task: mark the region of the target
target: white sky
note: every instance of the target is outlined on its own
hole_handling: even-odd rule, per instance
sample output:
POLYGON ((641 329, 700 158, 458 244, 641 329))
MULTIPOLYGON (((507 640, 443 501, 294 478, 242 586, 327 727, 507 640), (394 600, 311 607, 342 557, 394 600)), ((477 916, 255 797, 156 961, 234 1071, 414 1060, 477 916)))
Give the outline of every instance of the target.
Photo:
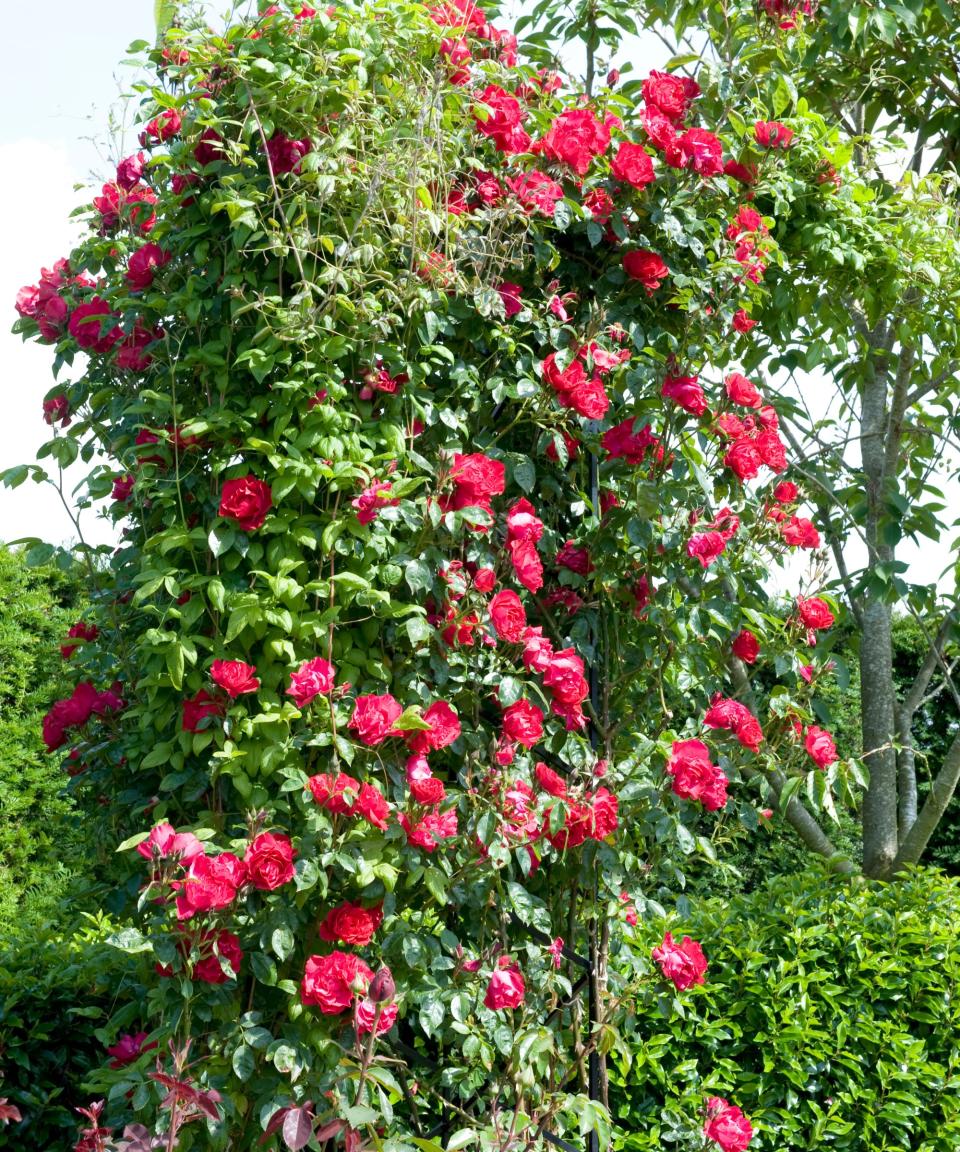
MULTIPOLYGON (((69 251, 74 231, 68 213, 85 198, 74 186, 103 180, 111 171, 116 145, 109 140, 108 115, 132 70, 119 65, 133 39, 153 39, 153 0, 95 0, 94 5, 77 5, 74 0, 47 0, 43 7, 44 36, 37 33, 37 10, 25 5, 9 5, 4 17, 6 42, 17 47, 8 53, 0 77, 0 105, 9 111, 0 121, 0 217, 9 223, 0 256, 0 373, 5 383, 4 419, 0 422, 0 470, 31 460, 50 432, 42 420, 41 400, 52 384, 49 349, 10 334, 15 293, 22 284, 35 283, 40 269, 69 251)), ((55 492, 30 481, 13 491, 0 487, 0 541, 35 536, 57 543, 75 539, 75 532, 55 492)), ((911 579, 934 580, 950 560, 948 540, 939 545, 903 546, 903 558, 911 563, 911 579)), ((630 41, 629 54, 637 75, 665 64, 666 48, 654 36, 630 41)), ((90 511, 82 523, 86 540, 96 543, 115 540, 114 528, 90 511)), ((785 589, 794 587, 805 566, 805 557, 774 582, 785 589)), ((828 401, 825 384, 810 379, 808 387, 824 396, 807 396, 811 406, 828 401)), ((855 541, 850 544, 850 567, 858 568, 864 554, 855 541)), ((81 466, 67 479, 67 491, 82 478, 81 466)), ((125 153, 134 149, 134 135, 128 132, 125 153)), ((207 8, 217 13, 229 4, 213 2, 207 8)), ((951 473, 950 491, 960 493, 951 473)))

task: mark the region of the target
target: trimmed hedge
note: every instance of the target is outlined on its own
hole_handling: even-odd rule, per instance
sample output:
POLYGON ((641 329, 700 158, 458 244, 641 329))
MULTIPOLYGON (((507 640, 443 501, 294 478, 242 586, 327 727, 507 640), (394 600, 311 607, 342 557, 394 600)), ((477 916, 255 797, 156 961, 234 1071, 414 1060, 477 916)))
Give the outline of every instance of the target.
POLYGON ((960 1146, 960 956, 960 883, 933 870, 918 870, 890 885, 809 873, 776 879, 756 892, 727 902, 711 901, 671 930, 700 940, 710 961, 705 986, 636 1006, 635 1033, 611 1052, 611 1102, 621 1148, 633 1152, 684 1143, 691 1110, 709 1093, 736 1099, 758 1129, 750 1152, 822 1150, 953 1152, 960 1146))

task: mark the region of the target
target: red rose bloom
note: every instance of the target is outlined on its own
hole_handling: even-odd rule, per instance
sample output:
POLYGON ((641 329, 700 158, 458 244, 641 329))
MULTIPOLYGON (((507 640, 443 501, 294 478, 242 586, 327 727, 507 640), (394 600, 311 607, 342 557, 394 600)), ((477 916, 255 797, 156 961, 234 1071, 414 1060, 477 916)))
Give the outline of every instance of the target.
POLYGON ((606 431, 601 438, 601 444, 610 459, 622 459, 628 464, 634 466, 642 464, 648 451, 657 441, 651 433, 651 428, 648 423, 638 431, 634 431, 636 420, 630 417, 606 431))
POLYGON ((208 716, 221 716, 223 712, 223 703, 201 689, 194 697, 182 700, 182 726, 184 731, 194 733, 201 730, 201 725, 208 716))
POLYGON ((555 699, 564 704, 577 704, 589 695, 589 686, 584 677, 584 665, 582 660, 572 647, 550 655, 547 665, 543 673, 544 685, 555 699))
POLYGON ((346 901, 336 908, 330 910, 319 926, 319 934, 321 939, 328 942, 341 942, 357 947, 364 947, 371 942, 383 919, 382 903, 367 908, 346 901))
POLYGON ((698 417, 704 414, 707 408, 707 402, 703 388, 699 385, 697 376, 687 377, 668 375, 664 381, 662 388, 662 396, 673 401, 680 408, 698 417))
POLYGON ((256 668, 241 661, 214 660, 210 670, 210 675, 213 682, 226 691, 232 699, 242 694, 256 692, 260 687, 260 680, 255 676, 256 668))
POLYGON ((224 155, 223 148, 223 138, 212 128, 206 128, 201 134, 198 141, 193 150, 193 154, 196 161, 202 168, 215 161, 222 159, 224 155))
POLYGON ((360 790, 360 784, 355 778, 341 772, 336 778, 324 773, 309 777, 308 787, 316 803, 336 815, 352 815, 360 790))
POLYGON ((144 1032, 134 1034, 126 1034, 119 1036, 116 1044, 106 1048, 107 1053, 114 1058, 109 1064, 110 1069, 117 1070, 126 1066, 135 1061, 142 1053, 158 1047, 157 1041, 145 1045, 148 1033, 144 1032))
POLYGON ((826 602, 817 597, 807 598, 799 595, 796 600, 799 617, 804 627, 812 631, 831 628, 835 621, 834 616, 826 602))
POLYGON ((670 274, 668 268, 660 256, 650 250, 636 249, 624 254, 622 264, 629 278, 640 281, 644 286, 648 294, 652 295, 666 277, 670 274))
POLYGON ((788 521, 782 525, 781 534, 784 541, 787 545, 807 549, 819 548, 821 542, 818 530, 809 519, 795 516, 790 517, 788 521))
POLYGON ((704 1125, 704 1135, 717 1143, 723 1152, 745 1152, 752 1138, 753 1132, 752 1126, 740 1108, 731 1105, 723 1098, 712 1097, 707 1099, 707 1118, 704 1125))
POLYGON ((584 547, 578 547, 573 540, 567 540, 557 553, 554 561, 558 567, 565 568, 584 577, 594 570, 590 557, 588 549, 584 547))
POLYGON ((524 152, 530 148, 530 138, 521 125, 523 111, 519 100, 496 85, 488 85, 478 96, 479 107, 474 116, 478 131, 493 140, 498 150, 508 154, 524 152))
POLYGON ((758 639, 751 631, 744 629, 739 632, 732 642, 732 652, 745 663, 751 665, 755 663, 759 655, 760 647, 758 639))
POLYGON ((532 539, 518 538, 507 541, 507 546, 511 562, 517 581, 531 592, 536 593, 543 585, 543 567, 542 562, 537 552, 536 545, 532 539))
POLYGON ((768 122, 759 121, 755 122, 754 136, 756 141, 761 147, 787 149, 790 145, 794 135, 793 130, 776 121, 768 122))
POLYGON ((774 499, 780 503, 792 503, 797 500, 799 493, 799 489, 795 483, 787 481, 783 481, 778 483, 774 490, 774 499))
POLYGON ((524 699, 520 699, 504 711, 502 720, 503 734, 510 741, 521 744, 528 749, 532 748, 543 738, 543 722, 544 714, 540 708, 524 699))
POLYGON ((365 781, 360 787, 359 793, 352 813, 364 819, 373 826, 381 830, 387 830, 390 808, 386 799, 379 789, 365 781))
POLYGON ((642 96, 646 105, 651 106, 672 122, 678 122, 684 119, 691 103, 700 93, 700 88, 692 79, 673 75, 653 70, 642 86, 642 96))
POLYGON ((751 439, 745 437, 735 441, 724 456, 724 464, 742 481, 753 479, 758 475, 762 461, 759 453, 754 443, 751 439))
POLYGON ((261 527, 272 506, 272 496, 270 486, 251 474, 241 478, 224 481, 218 513, 222 516, 234 519, 244 531, 253 531, 261 527))
POLYGON ((671 932, 667 932, 661 945, 653 949, 651 954, 653 959, 659 966, 664 977, 672 982, 678 990, 682 991, 694 985, 705 983, 705 974, 708 965, 700 944, 686 935, 679 943, 674 942, 671 932))
POLYGON ((756 752, 763 738, 762 729, 758 721, 746 706, 736 700, 724 698, 717 693, 704 717, 704 725, 709 728, 728 730, 733 733, 741 745, 756 752))
POLYGON ((809 726, 805 738, 805 748, 808 754, 820 769, 825 769, 839 759, 833 739, 828 732, 816 726, 809 726))
POLYGON ((777 432, 772 429, 766 429, 758 433, 754 442, 757 451, 762 461, 774 472, 783 472, 787 466, 787 460, 785 447, 777 432))
POLYGON ((461 735, 461 726, 457 713, 448 702, 440 700, 430 705, 423 714, 423 719, 431 725, 429 731, 420 730, 409 733, 407 737, 407 744, 413 752, 424 754, 433 750, 438 750, 453 743, 461 735))
POLYGON ((454 489, 453 494, 446 503, 444 510, 457 510, 469 507, 479 507, 491 511, 492 496, 502 494, 505 488, 505 464, 480 453, 462 455, 458 453, 454 455, 450 476, 454 489))
POLYGON ((728 375, 724 381, 727 395, 732 402, 738 405, 750 408, 759 408, 762 402, 759 392, 750 380, 740 373, 735 372, 728 375))
POLYGON ((378 745, 389 736, 396 733, 392 732, 393 726, 404 710, 401 706, 390 694, 357 696, 355 701, 353 714, 347 726, 364 745, 371 746, 378 745))
POLYGON ((565 111, 555 118, 549 130, 540 143, 540 149, 549 159, 568 166, 581 176, 585 175, 593 158, 603 154, 610 145, 610 129, 608 124, 599 121, 591 110, 586 108, 577 108, 565 111))
POLYGON ((721 141, 712 133, 703 129, 693 128, 682 134, 676 142, 684 160, 684 166, 692 169, 705 179, 723 173, 722 150, 721 141))
POLYGON ((297 171, 304 156, 312 150, 312 144, 309 138, 298 139, 291 139, 281 132, 275 132, 266 145, 266 151, 270 168, 274 175, 281 175, 297 171))
POLYGON ((442 781, 430 775, 426 777, 411 780, 409 784, 410 795, 417 804, 427 807, 436 807, 446 798, 446 791, 442 781))
POLYGON ((523 1004, 525 993, 525 983, 519 967, 510 957, 501 956, 493 973, 484 996, 484 1004, 487 1008, 497 1011, 516 1008, 523 1004))
POLYGON ((289 837, 270 833, 261 833, 250 844, 244 857, 250 881, 254 887, 263 890, 273 890, 292 880, 294 876, 293 860, 295 853, 289 837))
POLYGON ((505 315, 508 319, 522 311, 523 307, 521 286, 511 282, 502 282, 497 285, 497 291, 503 303, 505 315))
POLYGON ((221 959, 225 960, 234 977, 238 975, 241 967, 243 954, 238 937, 227 930, 221 930, 216 935, 208 934, 200 941, 200 958, 194 966, 193 973, 194 979, 217 985, 226 983, 230 977, 223 967, 221 959))
POLYGON ((693 534, 687 542, 687 554, 692 558, 697 558, 704 570, 717 559, 725 551, 727 540, 722 533, 715 531, 693 534))
POLYGON ((287 692, 293 699, 298 709, 304 708, 318 695, 328 695, 334 687, 335 672, 333 666, 321 657, 316 657, 301 664, 297 670, 290 674, 290 685, 287 692))
POLYGON ((124 159, 118 164, 116 181, 124 190, 129 191, 136 187, 143 175, 146 159, 143 152, 139 152, 136 156, 131 156, 124 159))
POLYGON ((489 611, 492 623, 499 637, 511 643, 520 643, 522 631, 526 626, 526 616, 522 603, 516 593, 510 590, 504 590, 493 597, 489 604, 489 611))
POLYGON ((230 906, 236 898, 236 892, 248 879, 246 867, 233 853, 222 853, 216 856, 207 856, 201 851, 190 859, 186 878, 172 885, 177 889, 176 903, 178 919, 187 920, 198 912, 216 911, 230 906))
POLYGON ((606 393, 602 381, 598 375, 578 385, 563 397, 564 403, 586 419, 598 420, 603 418, 609 408, 609 398, 606 393))
POLYGON ((505 182, 524 206, 528 212, 538 210, 547 216, 552 216, 557 202, 563 198, 563 187, 545 173, 535 168, 525 172, 516 177, 508 177, 505 182))
POLYGON ((116 320, 118 314, 111 312, 108 302, 97 296, 77 306, 70 315, 67 329, 82 349, 103 354, 110 350, 122 335, 121 329, 115 323, 104 332, 103 320, 116 320))
POLYGON ((565 780, 556 772, 543 762, 538 762, 535 766, 535 777, 541 788, 549 794, 558 798, 565 799, 569 793, 565 780))
POLYGON ((171 258, 171 253, 162 249, 155 243, 151 242, 143 246, 131 255, 126 274, 127 284, 135 291, 145 290, 152 285, 155 270, 167 264, 171 258))
POLYGON ((756 326, 757 321, 751 319, 744 309, 739 309, 734 315, 732 324, 735 331, 742 334, 747 334, 756 326))
POLYGON ((301 1000, 304 1005, 319 1007, 323 1014, 338 1014, 350 1007, 356 997, 364 994, 373 976, 373 971, 355 954, 335 951, 326 956, 313 955, 306 961, 305 974, 301 983, 301 1000))
POLYGON ((642 146, 624 140, 619 145, 611 163, 611 173, 614 178, 637 188, 641 188, 654 181, 655 176, 651 157, 642 146))
POLYGON ((726 793, 727 779, 722 770, 711 762, 709 750, 703 742, 695 739, 674 741, 666 770, 673 777, 672 790, 680 798, 700 801, 708 811, 717 811, 726 804, 727 797, 726 793))
POLYGON ((162 141, 166 141, 180 132, 182 121, 179 112, 175 109, 166 109, 147 124, 141 139, 141 145, 145 145, 147 139, 162 141))

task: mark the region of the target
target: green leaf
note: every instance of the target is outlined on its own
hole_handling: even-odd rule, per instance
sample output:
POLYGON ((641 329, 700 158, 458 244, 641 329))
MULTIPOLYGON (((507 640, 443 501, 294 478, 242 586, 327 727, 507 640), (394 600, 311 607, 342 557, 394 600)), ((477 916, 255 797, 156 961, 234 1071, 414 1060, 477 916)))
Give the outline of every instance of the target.
POLYGON ((255 1055, 252 1049, 243 1044, 234 1051, 231 1062, 234 1073, 241 1081, 246 1081, 252 1076, 255 1069, 256 1061, 255 1055))

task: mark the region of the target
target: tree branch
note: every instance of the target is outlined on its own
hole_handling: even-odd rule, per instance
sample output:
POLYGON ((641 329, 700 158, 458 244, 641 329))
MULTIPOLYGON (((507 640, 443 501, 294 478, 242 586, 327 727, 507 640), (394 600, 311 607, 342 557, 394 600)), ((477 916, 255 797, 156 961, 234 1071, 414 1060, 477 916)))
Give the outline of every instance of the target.
POLYGON ((907 866, 918 863, 954 794, 960 775, 960 733, 954 739, 944 759, 943 765, 934 779, 926 801, 908 833, 902 842, 889 870, 890 876, 894 876, 907 866))

